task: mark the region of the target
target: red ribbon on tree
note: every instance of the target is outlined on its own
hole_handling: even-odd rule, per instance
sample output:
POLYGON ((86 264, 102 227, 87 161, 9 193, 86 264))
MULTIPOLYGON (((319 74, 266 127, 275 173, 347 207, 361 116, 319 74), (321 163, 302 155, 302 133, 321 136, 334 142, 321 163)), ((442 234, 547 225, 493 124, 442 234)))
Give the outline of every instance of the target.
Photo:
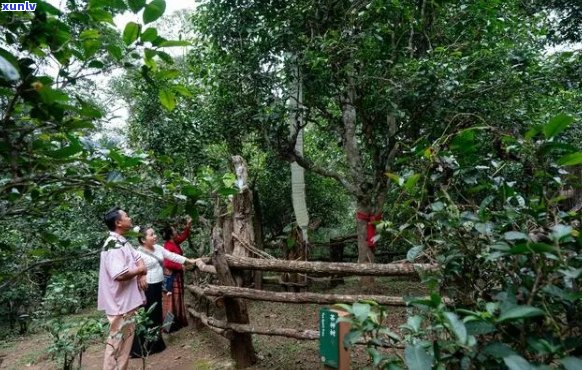
POLYGON ((382 220, 382 214, 367 214, 362 212, 356 211, 356 219, 368 222, 367 223, 367 239, 368 247, 374 251, 376 244, 375 235, 376 237, 376 222, 382 220))

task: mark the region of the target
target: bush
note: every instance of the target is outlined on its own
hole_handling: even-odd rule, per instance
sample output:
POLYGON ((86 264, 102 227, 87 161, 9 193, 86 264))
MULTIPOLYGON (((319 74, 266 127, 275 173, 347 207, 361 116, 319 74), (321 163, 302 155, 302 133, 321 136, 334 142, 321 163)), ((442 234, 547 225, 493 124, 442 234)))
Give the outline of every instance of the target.
POLYGON ((97 271, 90 270, 82 272, 72 271, 57 274, 52 276, 45 293, 42 303, 42 310, 52 316, 57 316, 75 313, 84 308, 96 302, 97 292, 97 285, 98 275, 97 271))
POLYGON ((425 190, 425 197, 431 201, 418 209, 406 238, 416 245, 409 254, 410 260, 420 256, 441 266, 440 274, 424 277, 432 292, 429 298, 409 300, 413 308, 406 324, 401 326, 401 338, 383 328, 384 310, 376 305, 359 303, 346 308, 352 313, 353 332, 347 339, 348 345, 361 336, 369 339, 371 359, 374 367, 390 369, 405 365, 412 369, 466 369, 489 368, 530 369, 563 368, 569 370, 582 368, 582 239, 578 209, 572 209, 564 200, 565 190, 578 188, 581 180, 573 165, 582 163, 582 154, 566 143, 560 143, 555 136, 571 120, 553 119, 545 128, 535 129, 522 138, 501 137, 506 158, 497 158, 487 145, 497 141, 488 134, 481 138, 475 134, 460 133, 455 139, 464 145, 444 145, 432 150, 430 168, 425 175, 432 179, 433 194, 425 190), (404 358, 385 354, 380 346, 395 341, 405 344, 404 358))
POLYGON ((48 349, 48 351, 52 358, 58 359, 62 364, 64 370, 73 369, 75 360, 78 360, 78 368, 82 368, 82 357, 88 345, 94 342, 102 341, 105 334, 108 328, 108 322, 102 321, 92 318, 85 318, 79 321, 65 321, 61 316, 55 319, 46 321, 43 326, 48 332, 52 338, 52 342, 48 349))

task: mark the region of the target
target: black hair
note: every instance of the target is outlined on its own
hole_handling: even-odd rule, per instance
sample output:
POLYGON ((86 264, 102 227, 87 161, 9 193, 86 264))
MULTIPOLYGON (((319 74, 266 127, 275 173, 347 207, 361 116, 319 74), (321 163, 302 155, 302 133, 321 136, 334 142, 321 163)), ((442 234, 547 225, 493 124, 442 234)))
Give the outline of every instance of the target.
POLYGON ((139 229, 137 237, 138 241, 142 246, 145 240, 147 230, 152 228, 151 226, 147 225, 145 226, 141 226, 139 229))
POLYGON ((166 241, 167 241, 171 240, 174 233, 174 228, 170 225, 166 225, 161 231, 162 238, 166 241))
POLYGON ((103 219, 105 223, 110 231, 115 231, 116 227, 116 222, 118 219, 119 221, 121 208, 119 207, 114 207, 105 213, 103 219))

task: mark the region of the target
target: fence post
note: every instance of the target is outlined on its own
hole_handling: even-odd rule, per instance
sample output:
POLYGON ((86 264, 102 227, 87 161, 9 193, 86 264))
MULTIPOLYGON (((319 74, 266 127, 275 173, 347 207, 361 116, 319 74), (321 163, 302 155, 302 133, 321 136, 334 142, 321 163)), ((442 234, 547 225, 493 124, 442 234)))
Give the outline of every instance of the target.
MULTIPOLYGON (((241 333, 235 332, 231 340, 230 338, 230 344, 231 356, 235 362, 237 368, 243 368, 248 367, 257 362, 256 354, 252 342, 252 337, 250 333, 241 333)), ((224 244, 222 237, 222 231, 219 226, 215 226, 212 235, 212 240, 214 248, 213 263, 216 269, 218 278, 221 284, 227 286, 237 286, 235 280, 232 275, 225 257, 224 244)), ((246 302, 242 299, 225 297, 224 302, 224 306, 228 323, 250 324, 246 302)))

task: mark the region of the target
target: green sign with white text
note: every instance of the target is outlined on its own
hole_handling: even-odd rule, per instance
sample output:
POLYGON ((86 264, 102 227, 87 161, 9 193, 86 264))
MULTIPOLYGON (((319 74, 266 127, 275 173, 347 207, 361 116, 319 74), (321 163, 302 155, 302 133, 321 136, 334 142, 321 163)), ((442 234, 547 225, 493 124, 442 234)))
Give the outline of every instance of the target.
POLYGON ((339 368, 339 338, 338 315, 337 313, 327 308, 322 308, 319 312, 320 353, 320 357, 323 364, 333 368, 339 368))

